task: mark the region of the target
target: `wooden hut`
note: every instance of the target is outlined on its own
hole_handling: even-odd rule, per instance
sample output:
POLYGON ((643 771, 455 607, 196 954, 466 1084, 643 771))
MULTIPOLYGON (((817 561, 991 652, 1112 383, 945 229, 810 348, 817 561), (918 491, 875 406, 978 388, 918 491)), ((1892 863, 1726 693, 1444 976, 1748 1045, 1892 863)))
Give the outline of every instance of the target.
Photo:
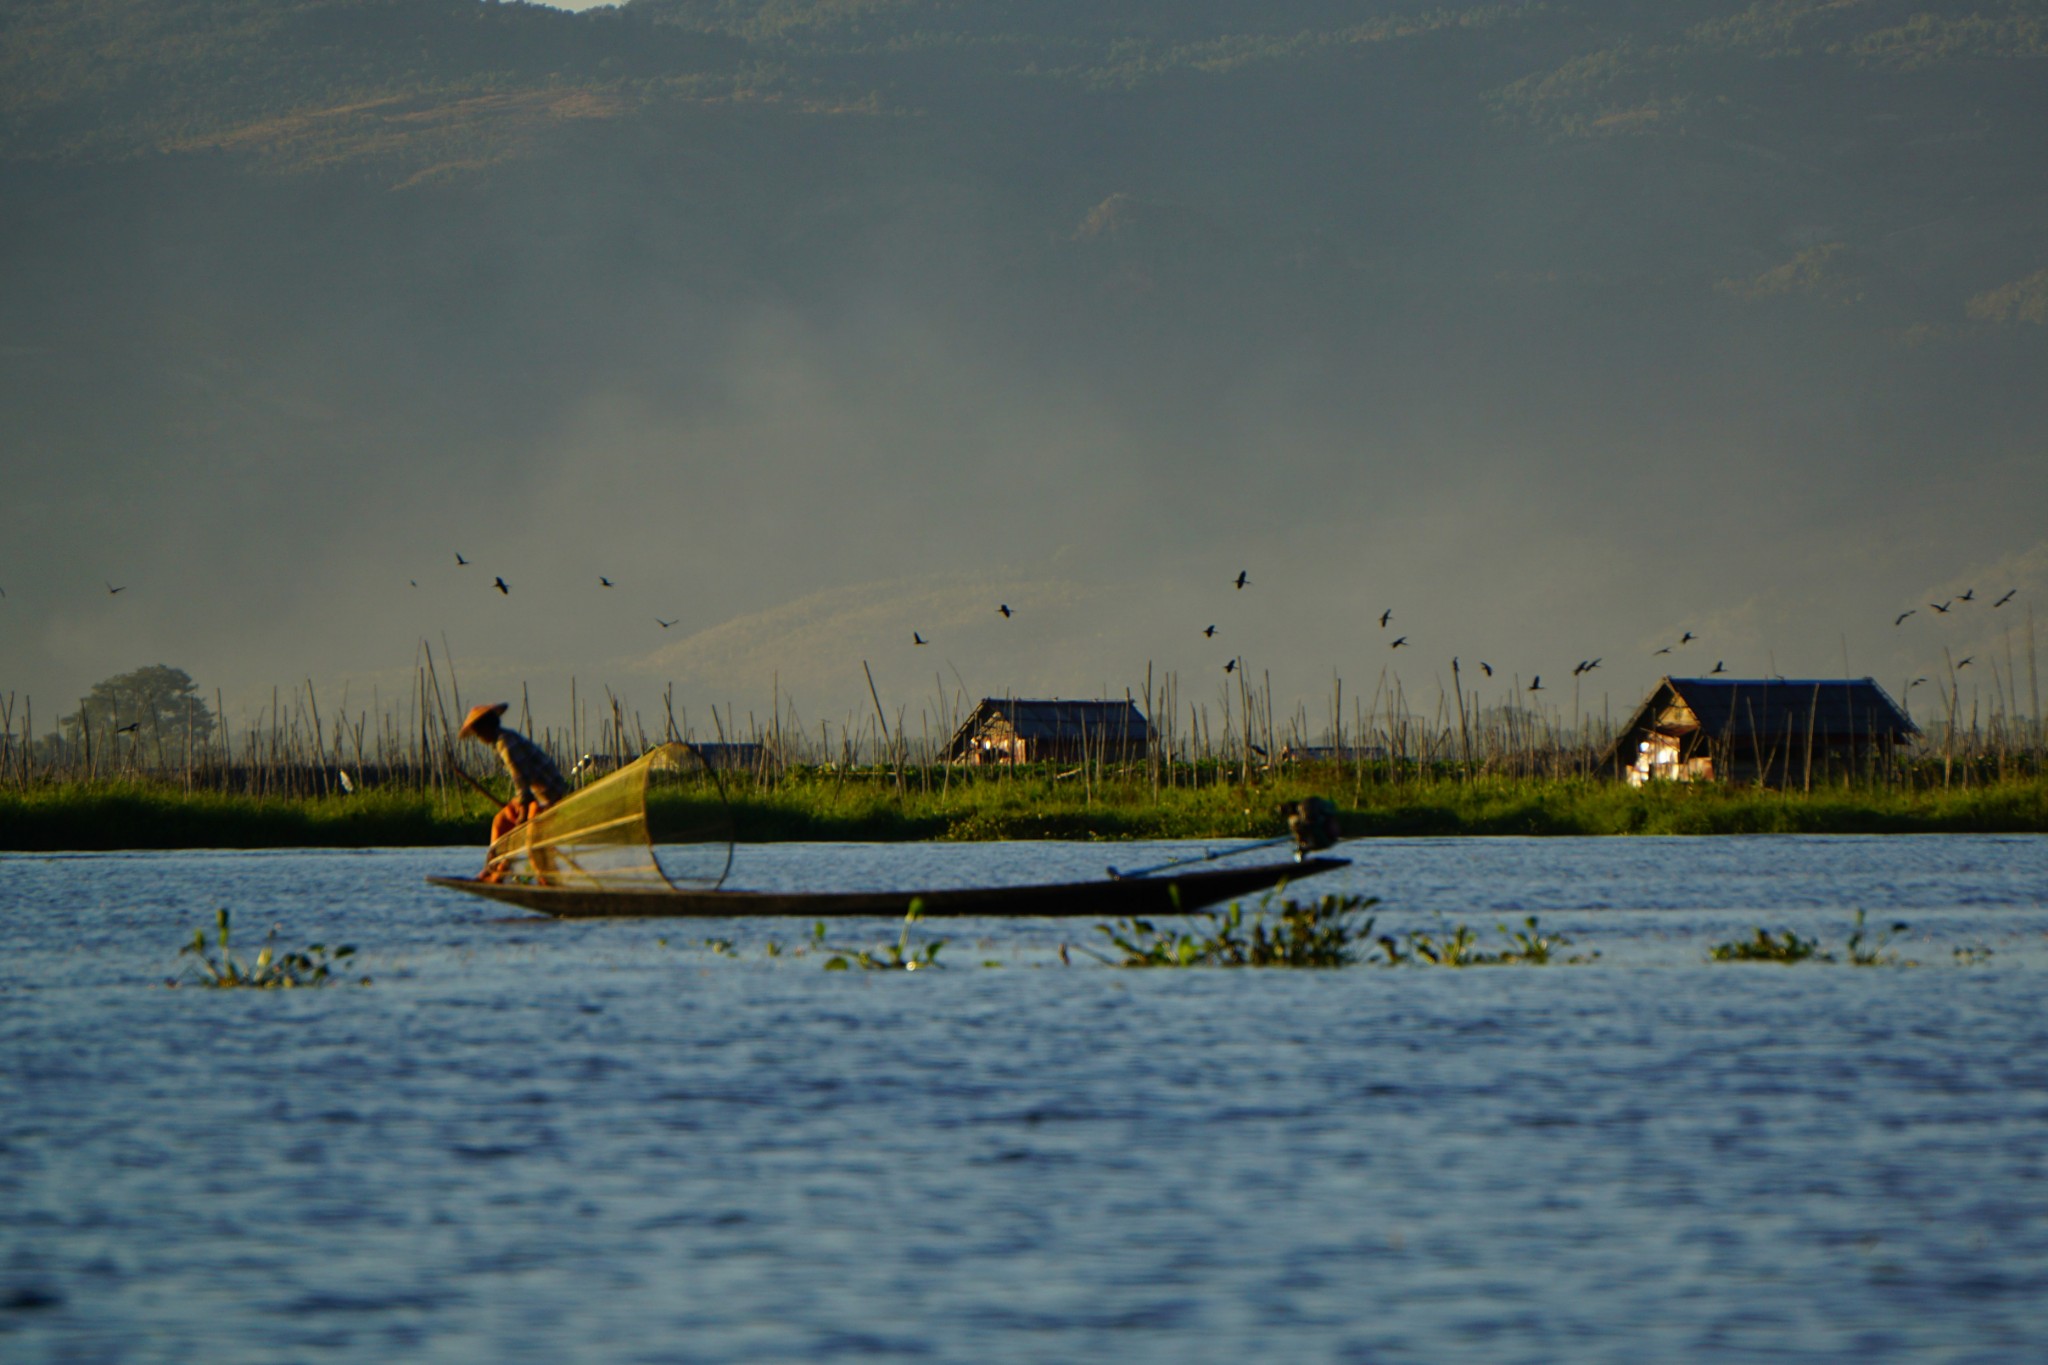
POLYGON ((1036 762, 1123 761, 1145 758, 1152 736, 1147 720, 1131 701, 1028 700, 984 698, 952 736, 946 754, 947 761, 974 764, 1016 764, 1036 762))
POLYGON ((1783 679, 1665 678, 1654 688, 1603 755, 1601 767, 1637 786, 1652 780, 1759 782, 1770 785, 1789 785, 1864 773, 1919 731, 1903 711, 1874 679, 1783 679))

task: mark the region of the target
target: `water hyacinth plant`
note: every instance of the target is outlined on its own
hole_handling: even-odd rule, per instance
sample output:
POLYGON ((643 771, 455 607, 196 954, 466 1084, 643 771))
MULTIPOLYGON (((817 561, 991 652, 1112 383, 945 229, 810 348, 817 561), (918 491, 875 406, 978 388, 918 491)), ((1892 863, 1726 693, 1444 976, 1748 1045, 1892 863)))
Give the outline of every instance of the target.
POLYGON ((1526 916, 1521 929, 1510 929, 1506 922, 1496 925, 1506 944, 1495 952, 1479 948, 1477 935, 1463 923, 1439 936, 1423 931, 1407 931, 1404 944, 1389 935, 1378 940, 1387 965, 1421 965, 1460 968, 1478 966, 1523 965, 1551 965, 1554 960, 1577 966, 1598 959, 1598 951, 1557 959, 1553 953, 1573 941, 1562 933, 1545 934, 1539 927, 1538 916, 1526 916))
POLYGON ((901 970, 910 971, 935 969, 941 965, 937 959, 947 940, 935 939, 913 949, 909 941, 911 927, 923 918, 923 902, 914 898, 907 909, 898 942, 875 950, 832 948, 824 943, 825 928, 821 920, 814 928, 815 950, 831 954, 824 966, 827 971, 842 971, 858 968, 864 970, 901 970))
POLYGON ((1090 952, 1098 961, 1121 967, 1342 967, 1357 959, 1358 945, 1369 942, 1374 919, 1359 917, 1378 902, 1376 898, 1328 895, 1310 903, 1287 899, 1274 910, 1270 893, 1247 924, 1242 905, 1234 903, 1225 911, 1197 912, 1186 930, 1160 929, 1149 921, 1135 918, 1097 927, 1122 956, 1113 958, 1090 952))
MULTIPOLYGON (((1788 928, 1775 935, 1760 925, 1753 938, 1722 943, 1710 949, 1709 959, 1718 962, 1773 962, 1789 965, 1804 961, 1835 962, 1835 955, 1822 949, 1818 938, 1802 938, 1788 928)), ((1874 936, 1867 928, 1865 910, 1858 909, 1844 950, 1850 965, 1861 967, 1918 965, 1902 958, 1888 945, 1909 931, 1909 924, 1899 920, 1874 936)))
POLYGON ((1894 939, 1908 932, 1910 926, 1904 922, 1895 922, 1873 939, 1866 937, 1865 911, 1859 907, 1855 914, 1855 927, 1847 942, 1846 950, 1851 964, 1860 967, 1900 965, 1917 965, 1909 961, 1903 961, 1887 945, 1894 939))
MULTIPOLYGON (((277 953, 274 942, 278 926, 274 925, 253 963, 245 963, 231 953, 229 911, 222 907, 216 911, 217 944, 210 949, 203 929, 194 930, 193 938, 178 954, 196 959, 187 970, 197 984, 211 988, 289 989, 330 984, 332 969, 346 962, 357 950, 351 945, 343 945, 331 950, 317 942, 302 950, 277 953)), ((174 988, 181 984, 180 978, 170 978, 165 984, 174 988)), ((371 984, 366 976, 360 984, 371 984)))
POLYGON ((1710 960, 1721 962, 1771 962, 1789 965, 1808 960, 1830 961, 1832 956, 1821 953, 1816 939, 1802 938, 1788 928, 1775 935, 1760 925, 1751 939, 1730 941, 1714 946, 1709 953, 1710 960))

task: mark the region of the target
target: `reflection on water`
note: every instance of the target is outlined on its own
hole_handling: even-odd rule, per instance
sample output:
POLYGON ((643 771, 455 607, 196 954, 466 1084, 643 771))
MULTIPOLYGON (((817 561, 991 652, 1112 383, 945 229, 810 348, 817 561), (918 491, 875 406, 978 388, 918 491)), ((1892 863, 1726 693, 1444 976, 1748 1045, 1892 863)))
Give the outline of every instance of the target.
MULTIPOLYGON (((926 1358, 940 1360, 2028 1358, 2048 1336, 2048 1191, 2041 1160, 2048 1049, 2039 985, 2048 953, 2048 839, 1402 840, 1346 846, 1356 867, 1308 886, 1379 895, 1383 931, 1534 915, 1603 955, 1588 968, 1145 974, 1058 963, 1085 923, 947 921, 947 973, 825 975, 815 957, 763 954, 805 940, 804 923, 537 921, 422 886, 424 873, 470 871, 476 850, 0 858, 0 1358, 89 1360, 926 1358), (375 986, 284 994, 163 991, 179 943, 226 904, 248 944, 273 921, 283 942, 355 942, 375 986), (1854 909, 1911 923, 1912 970, 1706 965, 1706 946, 1769 923, 1840 944, 1854 909), (1990 949, 1986 966, 1955 966, 1955 948, 1990 949)), ((730 884, 763 888, 939 885, 1084 877, 1188 846, 1006 845, 743 848, 730 884)), ((895 924, 835 926, 835 942, 894 939, 895 924)))

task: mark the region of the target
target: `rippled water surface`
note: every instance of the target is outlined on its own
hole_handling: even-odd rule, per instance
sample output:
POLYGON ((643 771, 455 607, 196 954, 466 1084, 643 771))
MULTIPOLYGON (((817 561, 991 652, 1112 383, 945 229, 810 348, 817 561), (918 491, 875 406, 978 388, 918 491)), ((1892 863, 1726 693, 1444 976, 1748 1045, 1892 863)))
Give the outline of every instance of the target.
MULTIPOLYGON (((1385 841, 1345 847, 1357 866, 1311 885, 1378 896, 1381 932, 1538 916, 1598 962, 1545 968, 1129 972, 1059 950, 1096 939, 1085 921, 945 921, 912 932, 949 939, 940 973, 824 973, 802 922, 542 922, 422 885, 425 873, 469 871, 474 851, 0 857, 0 1357, 9 1360, 1243 1360, 2039 1359, 2048 1324, 2048 838, 1385 841), (165 990, 180 943, 227 905, 248 947, 275 921, 283 944, 352 942, 373 985, 287 993, 165 990), (1854 910, 1910 923, 1906 969, 1708 964, 1707 947, 1769 924, 1842 945, 1854 910)), ((1169 846, 782 846, 742 851, 736 884, 824 888, 1068 879, 1175 851, 1169 846)), ((893 942, 898 924, 837 925, 835 943, 893 942)))

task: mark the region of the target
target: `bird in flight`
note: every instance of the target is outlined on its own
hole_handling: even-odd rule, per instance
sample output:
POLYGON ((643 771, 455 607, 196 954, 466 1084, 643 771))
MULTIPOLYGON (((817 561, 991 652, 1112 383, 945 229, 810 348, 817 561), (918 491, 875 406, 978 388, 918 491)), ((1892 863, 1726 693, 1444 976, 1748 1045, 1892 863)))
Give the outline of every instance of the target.
POLYGON ((1973 601, 1975 598, 1974 587, 1971 587, 1961 594, 1957 600, 1965 602, 1973 601))
POLYGON ((1249 584, 1248 572, 1241 570, 1234 581, 1236 589, 1240 590, 1249 584))
POLYGON ((1667 655, 1672 653, 1672 647, 1662 647, 1653 652, 1653 657, 1657 655, 1667 655))
POLYGON ((1912 680, 1908 686, 1908 691, 1913 687, 1926 683, 1930 680, 1923 676, 1912 680))
POLYGON ((1715 667, 1710 671, 1710 675, 1715 675, 1725 673, 1726 671, 1724 662, 1717 660, 1715 667))
POLYGON ((1000 615, 1007 619, 1013 615, 1012 609, 1006 604, 1000 604, 998 610, 1000 615))
POLYGON ((109 595, 114 595, 126 590, 126 585, 119 586, 115 586, 103 579, 103 582, 107 582, 107 590, 109 595))
POLYGON ((1493 676, 1493 670, 1488 662, 1482 661, 1480 665, 1485 675, 1489 677, 1493 676))
POLYGON ((1227 674, 1235 671, 1238 665, 1238 661, 1234 656, 1231 660, 1227 661, 1224 667, 1227 674))
POLYGON ((1217 628, 1213 623, 1204 629, 1203 633, 1205 637, 1211 638, 1215 635, 1217 628))
POLYGON ((458 566, 465 566, 470 563, 459 551, 455 553, 455 559, 458 566))
POLYGON ((1390 648, 1397 649, 1404 646, 1408 643, 1408 639, 1405 635, 1397 638, 1390 643, 1390 648))
POLYGON ((656 617, 657 623, 661 628, 665 629, 669 628, 675 624, 676 620, 666 620, 656 617))
POLYGON ((1948 614, 1953 603, 1953 599, 1950 600, 1941 604, 1929 604, 1932 609, 1941 614, 1948 614))
POLYGON ((1698 637, 1693 633, 1688 630, 1683 633, 1679 645, 1687 644, 1698 637))
POLYGON ((1957 670, 1970 666, 1974 660, 1974 656, 1967 656, 1958 662, 1956 666, 1957 670))
POLYGON ((922 646, 929 642, 914 629, 913 634, 914 645, 922 646))
POLYGON ((1391 609, 1386 609, 1381 615, 1379 619, 1380 626, 1383 630, 1387 626, 1392 614, 1391 609))
POLYGON ((118 734, 137 733, 139 726, 139 722, 133 722, 124 726, 117 727, 114 733, 118 734))
POLYGON ((417 580, 409 580, 410 587, 416 588, 418 587, 417 580))
POLYGON ((1894 626, 1902 624, 1905 619, 1916 613, 1916 609, 1908 609, 1895 617, 1894 626))
POLYGON ((614 581, 605 576, 600 575, 599 580, 601 585, 608 588, 616 585, 614 581))
POLYGON ((2016 589, 2009 589, 2007 593, 2002 596, 1992 604, 1994 608, 2002 606, 2016 595, 2016 589))
POLYGON ((494 587, 503 595, 509 595, 509 588, 501 576, 494 578, 494 587))
POLYGON ((1532 692, 1543 690, 1540 679, 1540 675, 1536 675, 1529 686, 1526 690, 1532 692))

